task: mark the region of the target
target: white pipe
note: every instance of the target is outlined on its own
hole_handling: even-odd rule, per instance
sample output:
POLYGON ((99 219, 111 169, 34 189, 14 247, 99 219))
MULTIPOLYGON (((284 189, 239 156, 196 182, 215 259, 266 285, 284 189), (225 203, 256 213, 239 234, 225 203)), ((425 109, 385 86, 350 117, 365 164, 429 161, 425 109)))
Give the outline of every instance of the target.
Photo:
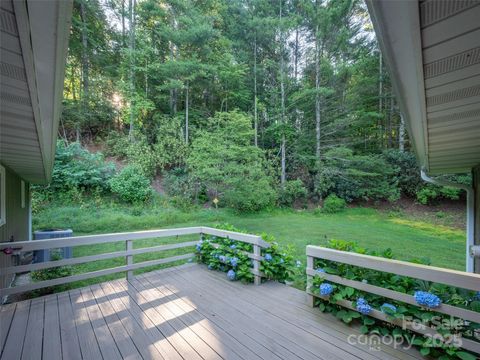
POLYGON ((466 195, 467 200, 466 209, 467 214, 466 227, 466 272, 474 273, 474 203, 474 194, 473 187, 466 185, 438 179, 430 178, 422 168, 421 173, 421 178, 425 181, 436 185, 452 187, 462 189, 466 191, 467 197, 466 195))

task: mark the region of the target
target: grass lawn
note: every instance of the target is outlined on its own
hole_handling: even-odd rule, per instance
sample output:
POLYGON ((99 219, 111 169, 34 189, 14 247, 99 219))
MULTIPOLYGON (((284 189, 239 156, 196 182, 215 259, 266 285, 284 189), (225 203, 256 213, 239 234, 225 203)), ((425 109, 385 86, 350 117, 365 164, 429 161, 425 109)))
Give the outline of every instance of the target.
MULTIPOLYGON (((465 268, 465 231, 420 220, 413 220, 399 213, 389 214, 369 208, 352 208, 337 214, 315 214, 309 211, 279 210, 254 214, 237 214, 228 210, 199 209, 185 212, 160 204, 145 208, 122 206, 115 204, 97 204, 89 203, 81 205, 49 206, 36 213, 33 220, 34 229, 47 228, 72 228, 75 235, 97 234, 160 228, 182 227, 199 225, 212 226, 219 223, 229 223, 250 233, 268 233, 274 235, 280 244, 293 245, 296 258, 305 263, 305 248, 307 244, 323 245, 330 239, 339 239, 353 241, 366 248, 377 250, 392 249, 396 258, 408 260, 423 258, 429 259, 432 265, 460 270, 465 268)), ((122 250, 125 246, 123 242, 73 248, 75 257, 122 250)), ((78 273, 123 265, 124 258, 113 259, 78 265, 73 268, 74 273, 78 273)), ((134 242, 136 248, 145 247, 174 242, 190 241, 196 237, 186 236, 181 238, 149 239, 134 242)), ((186 248, 157 253, 151 253, 135 256, 135 262, 193 252, 193 248, 186 248)), ((123 276, 121 273, 101 278, 96 282, 123 276)), ((92 280, 77 283, 75 286, 90 284, 92 280)))

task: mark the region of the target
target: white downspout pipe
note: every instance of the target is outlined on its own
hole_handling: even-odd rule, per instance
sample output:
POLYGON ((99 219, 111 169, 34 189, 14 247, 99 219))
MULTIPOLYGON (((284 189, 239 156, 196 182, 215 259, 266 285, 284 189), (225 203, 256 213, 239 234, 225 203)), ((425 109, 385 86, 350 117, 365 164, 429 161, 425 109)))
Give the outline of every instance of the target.
POLYGON ((466 272, 474 273, 474 269, 474 200, 474 194, 473 187, 466 185, 452 182, 444 180, 436 179, 429 177, 423 169, 421 171, 421 178, 425 181, 436 185, 452 187, 462 189, 466 191, 466 199, 467 197, 466 206, 467 217, 466 222, 466 272))

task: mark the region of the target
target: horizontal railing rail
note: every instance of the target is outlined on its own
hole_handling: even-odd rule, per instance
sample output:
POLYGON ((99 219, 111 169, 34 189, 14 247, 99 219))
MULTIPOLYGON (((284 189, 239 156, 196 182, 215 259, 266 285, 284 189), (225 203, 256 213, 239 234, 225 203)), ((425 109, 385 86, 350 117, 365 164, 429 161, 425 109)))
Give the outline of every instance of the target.
POLYGON ((30 251, 121 242, 125 241, 125 250, 119 251, 31 264, 11 266, 1 269, 0 275, 8 275, 41 270, 63 266, 68 266, 116 258, 125 257, 125 265, 63 277, 0 289, 0 297, 83 280, 123 272, 127 272, 127 279, 131 279, 133 275, 133 270, 192 258, 196 254, 192 253, 134 263, 133 256, 143 254, 190 247, 195 246, 199 241, 180 242, 171 244, 165 244, 151 247, 133 248, 135 240, 191 235, 210 235, 251 244, 254 252, 246 255, 253 260, 253 266, 251 270, 254 275, 255 284, 260 284, 263 275, 259 270, 259 262, 263 259, 261 255, 261 249, 270 247, 269 243, 265 242, 260 236, 206 227, 190 227, 188 228, 166 229, 119 233, 83 236, 8 243, 0 243, 0 256, 8 256, 30 251))
MULTIPOLYGON (((401 261, 390 259, 309 245, 306 250, 307 260, 307 289, 310 305, 314 307, 314 298, 328 300, 329 296, 323 296, 312 291, 313 277, 318 276, 331 282, 412 305, 419 306, 412 295, 400 292, 359 281, 344 278, 340 276, 314 270, 315 259, 327 260, 379 271, 452 286, 475 291, 480 291, 480 275, 401 261)), ((438 339, 444 339, 436 330, 428 326, 403 319, 394 319, 380 311, 373 309, 369 315, 380 320, 404 327, 421 334, 434 336, 438 339)), ((439 307, 432 309, 434 311, 477 323, 480 323, 480 313, 470 310, 442 303, 439 307)), ((461 342, 464 349, 480 353, 480 343, 474 340, 462 338, 461 342)), ((335 303, 341 306, 356 311, 352 301, 343 299, 335 303)))

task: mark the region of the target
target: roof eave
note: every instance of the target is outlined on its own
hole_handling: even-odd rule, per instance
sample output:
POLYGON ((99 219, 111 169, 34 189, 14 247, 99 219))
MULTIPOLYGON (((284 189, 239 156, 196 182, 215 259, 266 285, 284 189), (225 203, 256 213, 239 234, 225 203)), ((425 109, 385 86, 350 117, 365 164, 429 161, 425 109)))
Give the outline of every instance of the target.
POLYGON ((429 172, 428 155, 428 139, 425 91, 424 84, 422 46, 418 1, 384 1, 366 0, 366 2, 382 53, 388 68, 395 94, 409 131, 410 139, 421 167, 429 172))

